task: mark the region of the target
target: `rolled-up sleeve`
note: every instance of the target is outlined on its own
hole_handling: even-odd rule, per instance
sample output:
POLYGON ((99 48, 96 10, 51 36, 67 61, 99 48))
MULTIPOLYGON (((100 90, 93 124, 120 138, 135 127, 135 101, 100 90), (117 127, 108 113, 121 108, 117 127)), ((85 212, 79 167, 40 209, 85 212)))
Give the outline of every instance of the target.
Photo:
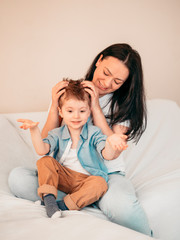
POLYGON ((97 152, 98 152, 102 159, 104 159, 102 155, 102 150, 104 149, 107 137, 106 135, 102 134, 101 130, 97 130, 99 131, 95 131, 97 132, 95 133, 93 139, 94 137, 93 141, 94 139, 94 144, 96 148, 97 152))
POLYGON ((56 151, 59 146, 59 140, 58 136, 57 136, 54 134, 50 132, 49 132, 47 137, 43 139, 43 142, 48 143, 50 145, 50 149, 48 153, 45 155, 48 155, 55 151, 56 151))

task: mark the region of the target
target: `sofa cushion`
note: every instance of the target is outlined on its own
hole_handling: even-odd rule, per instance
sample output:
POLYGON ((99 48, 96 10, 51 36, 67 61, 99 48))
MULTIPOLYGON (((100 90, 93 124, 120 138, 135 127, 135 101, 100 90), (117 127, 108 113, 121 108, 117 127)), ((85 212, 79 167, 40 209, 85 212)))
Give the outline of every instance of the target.
POLYGON ((0 118, 0 139, 1 153, 0 158, 1 162, 0 167, 0 174, 1 190, 7 190, 8 188, 7 183, 8 175, 11 169, 16 168, 14 167, 20 166, 35 167, 36 157, 35 153, 32 149, 24 140, 17 130, 12 124, 5 116, 1 115, 0 118))

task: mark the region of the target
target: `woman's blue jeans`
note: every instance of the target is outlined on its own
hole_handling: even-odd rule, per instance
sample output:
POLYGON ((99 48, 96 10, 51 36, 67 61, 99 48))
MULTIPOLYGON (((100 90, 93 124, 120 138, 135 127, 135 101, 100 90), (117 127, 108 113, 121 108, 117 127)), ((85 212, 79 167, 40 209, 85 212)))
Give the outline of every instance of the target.
MULTIPOLYGON (((109 180, 108 184, 109 188, 105 195, 97 202, 98 207, 100 208, 103 213, 107 216, 109 220, 113 222, 132 229, 145 234, 151 236, 151 230, 149 226, 147 217, 141 205, 136 196, 134 188, 130 180, 118 173, 109 175, 109 180)), ((40 199, 37 194, 38 182, 37 170, 21 167, 19 167, 12 170, 9 176, 8 183, 9 181, 9 186, 12 192, 16 197, 25 199, 35 201, 40 199)), ((58 191, 58 199, 62 199, 65 195, 65 193, 58 191)))

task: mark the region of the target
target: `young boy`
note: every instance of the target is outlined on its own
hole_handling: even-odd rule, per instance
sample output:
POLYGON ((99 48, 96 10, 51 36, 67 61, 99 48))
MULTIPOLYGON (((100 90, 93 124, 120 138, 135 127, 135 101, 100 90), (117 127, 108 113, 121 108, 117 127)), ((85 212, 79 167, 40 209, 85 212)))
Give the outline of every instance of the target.
POLYGON ((84 207, 91 204, 104 195, 108 188, 107 184, 108 178, 107 169, 103 161, 104 159, 111 160, 115 158, 119 155, 121 150, 126 148, 126 136, 118 134, 114 134, 108 137, 102 134, 100 129, 87 122, 90 115, 90 97, 83 87, 80 80, 70 80, 68 85, 62 92, 59 101, 59 113, 65 123, 62 127, 54 129, 48 133, 47 138, 42 139, 38 126, 38 122, 32 122, 31 120, 23 119, 18 119, 18 121, 24 123, 19 127, 25 129, 30 129, 32 141, 36 151, 40 155, 48 155, 54 152, 53 157, 45 156, 37 161, 39 187, 38 190, 38 194, 44 202, 48 216, 54 218, 61 216, 61 210, 79 210, 84 207), (58 189, 68 194, 63 198, 63 200, 56 202, 57 194, 58 189))

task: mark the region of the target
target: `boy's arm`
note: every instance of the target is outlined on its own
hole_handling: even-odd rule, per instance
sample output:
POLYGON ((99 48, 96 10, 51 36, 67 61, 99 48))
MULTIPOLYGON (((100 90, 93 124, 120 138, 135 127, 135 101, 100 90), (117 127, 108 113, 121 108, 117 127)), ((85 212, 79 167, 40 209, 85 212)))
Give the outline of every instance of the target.
POLYGON ((42 139, 40 131, 38 126, 39 122, 34 122, 30 120, 26 119, 19 119, 16 121, 23 123, 20 127, 21 128, 25 130, 28 129, 30 129, 31 137, 33 145, 38 155, 44 155, 48 153, 50 149, 50 145, 48 143, 44 143, 42 139))
POLYGON ((102 156, 103 154, 104 159, 108 160, 112 160, 118 157, 122 151, 126 149, 128 146, 126 142, 127 138, 127 136, 122 134, 113 134, 107 137, 105 147, 102 151, 102 156))

